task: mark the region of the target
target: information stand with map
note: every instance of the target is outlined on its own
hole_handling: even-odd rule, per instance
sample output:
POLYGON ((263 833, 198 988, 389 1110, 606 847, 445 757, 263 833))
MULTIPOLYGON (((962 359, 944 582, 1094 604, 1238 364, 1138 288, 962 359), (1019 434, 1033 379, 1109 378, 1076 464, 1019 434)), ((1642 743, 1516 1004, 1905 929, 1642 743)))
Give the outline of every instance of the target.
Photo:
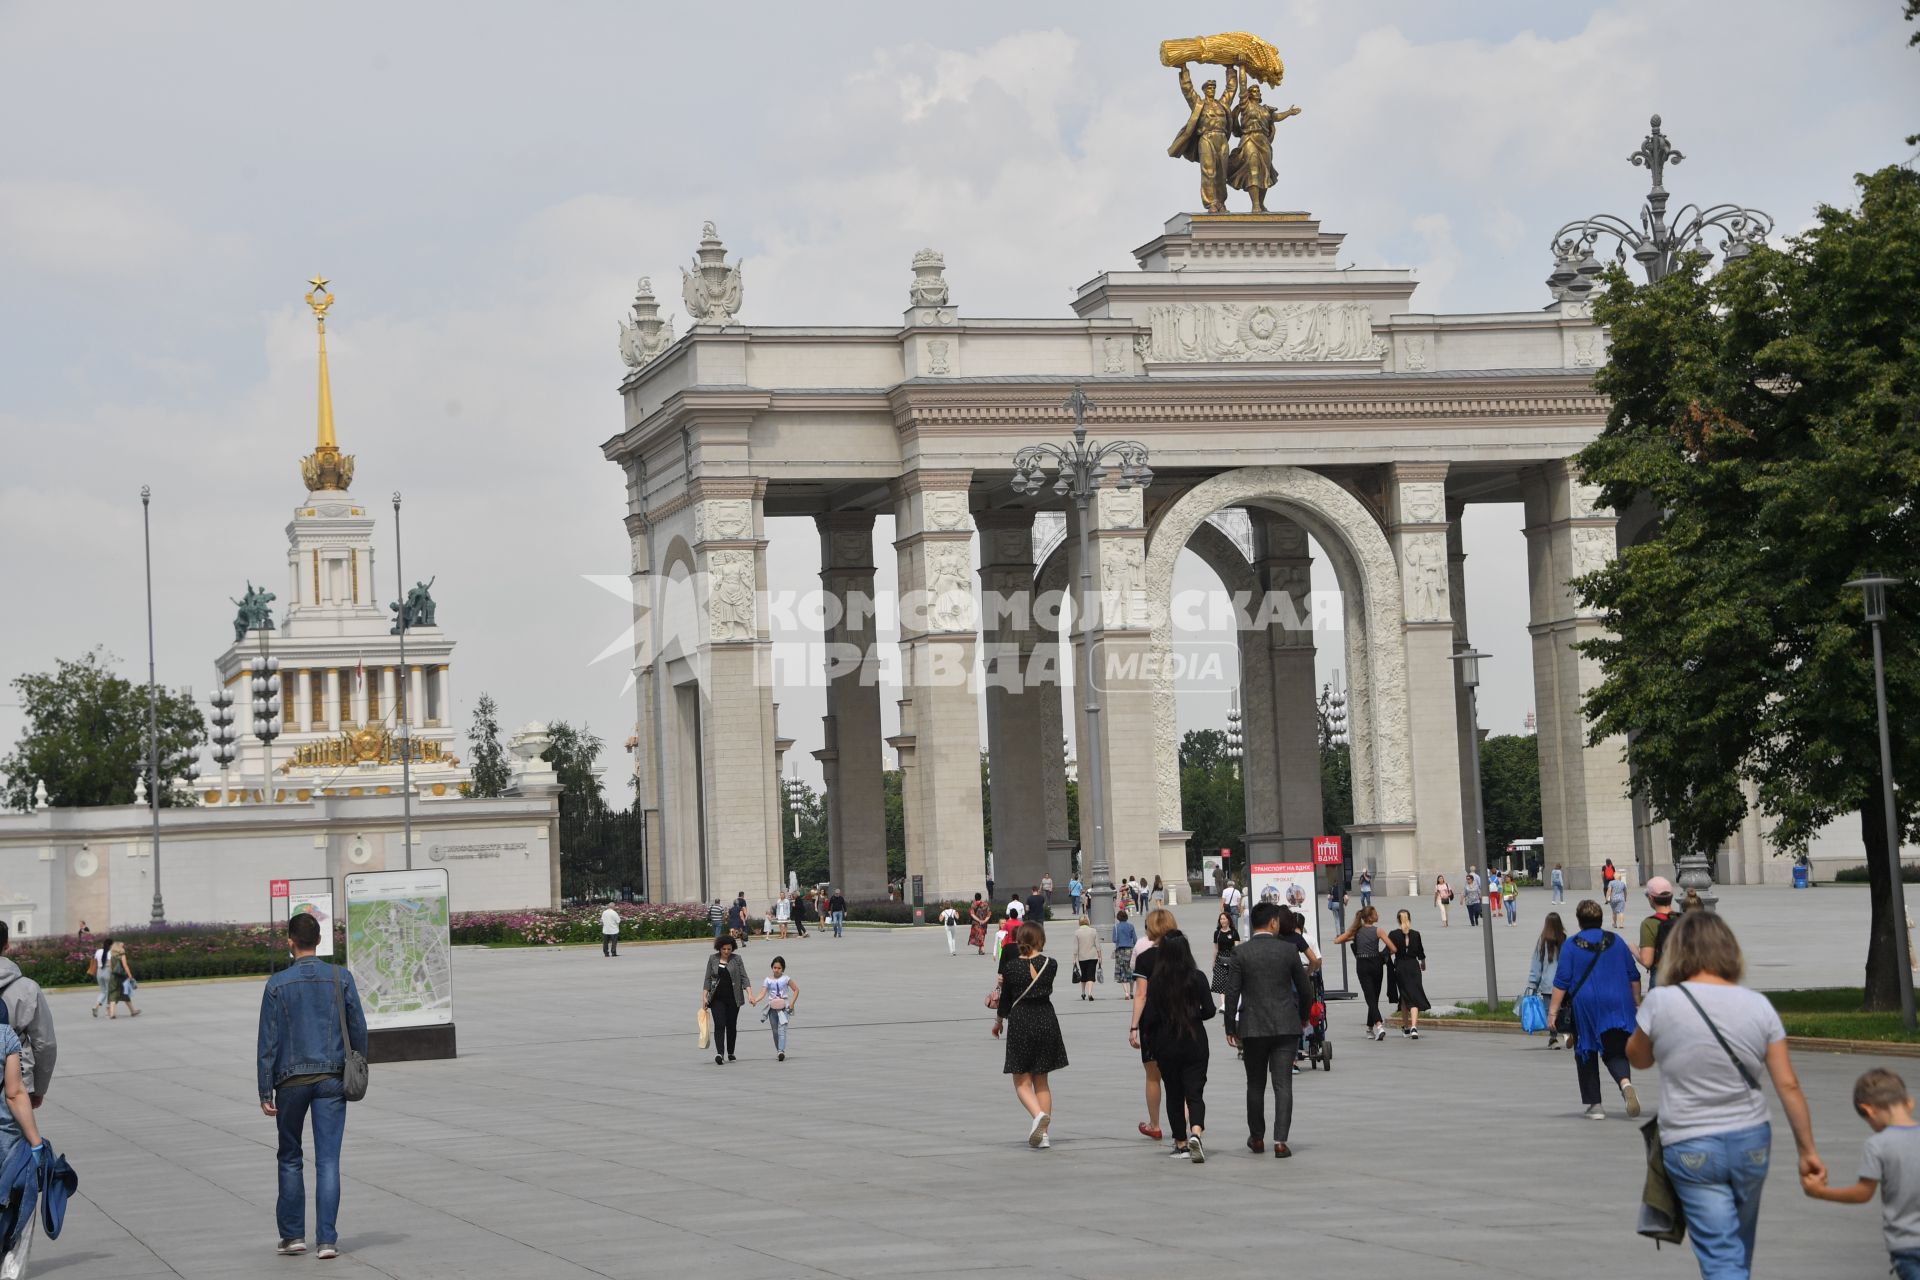
POLYGON ((452 1003, 449 879, 445 868, 420 870, 358 873, 346 876, 347 962, 361 997, 369 1033, 369 1061, 376 1062, 457 1057, 452 1003))

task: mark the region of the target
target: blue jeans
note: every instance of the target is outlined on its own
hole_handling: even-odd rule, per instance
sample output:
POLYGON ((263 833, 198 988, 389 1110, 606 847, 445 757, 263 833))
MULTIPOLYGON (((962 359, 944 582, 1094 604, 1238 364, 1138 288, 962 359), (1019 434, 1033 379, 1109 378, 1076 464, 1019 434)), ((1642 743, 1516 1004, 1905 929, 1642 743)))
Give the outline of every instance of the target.
POLYGON ((843 937, 844 912, 835 911, 830 914, 833 933, 836 938, 843 937))
POLYGON ((339 1161, 347 1110, 340 1079, 334 1078, 311 1084, 276 1089, 275 1099, 278 1110, 278 1192, 276 1215, 280 1239, 305 1239, 305 1190, 303 1174, 303 1132, 307 1117, 311 1113, 316 1166, 315 1197, 318 1242, 323 1245, 337 1242, 336 1220, 341 1191, 339 1161))
POLYGON ((1891 1253, 1892 1271, 1897 1280, 1920 1280, 1920 1249, 1891 1253))
POLYGON ((1764 1123, 1747 1129, 1710 1135, 1664 1147, 1664 1164, 1684 1212, 1703 1280, 1747 1280, 1750 1274, 1761 1194, 1770 1164, 1771 1124, 1764 1123))
POLYGON ((1371 905, 1372 893, 1371 887, 1363 887, 1361 891, 1361 899, 1363 908, 1371 905))
POLYGON ((1504 904, 1507 918, 1510 925, 1517 923, 1517 901, 1510 897, 1505 900, 1504 904))
POLYGON ((783 1054, 786 1050, 789 1024, 789 1020, 784 1010, 773 1010, 769 1009, 765 1019, 769 1022, 776 1051, 783 1054))

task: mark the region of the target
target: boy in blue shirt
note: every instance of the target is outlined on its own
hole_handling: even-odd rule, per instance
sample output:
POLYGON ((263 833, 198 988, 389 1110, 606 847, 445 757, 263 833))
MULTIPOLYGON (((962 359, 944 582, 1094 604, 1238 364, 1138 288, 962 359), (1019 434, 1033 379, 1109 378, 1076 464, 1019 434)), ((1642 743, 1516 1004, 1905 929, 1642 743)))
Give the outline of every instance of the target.
POLYGON ((1802 1176, 1803 1189, 1810 1197, 1839 1203, 1864 1204, 1878 1194, 1882 1205, 1884 1238, 1897 1280, 1920 1280, 1920 1127, 1914 1123, 1914 1103, 1899 1075, 1881 1067, 1862 1074, 1854 1089, 1854 1107, 1873 1130, 1863 1149, 1859 1182, 1849 1188, 1828 1188, 1824 1172, 1802 1176))

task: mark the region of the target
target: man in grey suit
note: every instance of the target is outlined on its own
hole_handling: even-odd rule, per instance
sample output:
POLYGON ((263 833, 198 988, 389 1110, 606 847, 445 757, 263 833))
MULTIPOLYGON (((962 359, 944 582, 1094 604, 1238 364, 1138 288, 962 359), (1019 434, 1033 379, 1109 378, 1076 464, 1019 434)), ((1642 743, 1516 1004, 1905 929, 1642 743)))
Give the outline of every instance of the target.
POLYGON ((1299 949, 1279 939, 1280 904, 1260 901, 1250 911, 1251 938, 1233 951, 1225 979, 1226 1030, 1229 1044, 1242 1048, 1247 1077, 1248 1148, 1257 1153, 1264 1149, 1266 1130, 1264 1106, 1267 1078, 1271 1074, 1275 1105, 1273 1152, 1281 1159, 1292 1154, 1287 1144, 1292 1116, 1292 1074, 1294 1058, 1302 1039, 1301 1008, 1310 1004, 1315 995, 1299 949))

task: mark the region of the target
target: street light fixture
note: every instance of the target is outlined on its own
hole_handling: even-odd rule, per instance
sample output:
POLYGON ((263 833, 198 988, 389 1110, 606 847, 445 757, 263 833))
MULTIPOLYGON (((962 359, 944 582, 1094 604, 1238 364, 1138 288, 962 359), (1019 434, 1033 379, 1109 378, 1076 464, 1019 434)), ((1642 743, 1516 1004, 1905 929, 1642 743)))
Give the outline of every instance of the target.
POLYGON ((147 624, 149 647, 149 714, 148 737, 148 800, 151 814, 154 891, 150 914, 151 923, 165 923, 164 905, 161 890, 161 840, 159 808, 158 687, 157 683, 151 566, 150 519, 150 487, 143 485, 140 492, 143 510, 143 546, 145 569, 147 624))
MULTIPOLYGON (((1461 683, 1468 697, 1470 734, 1474 843, 1467 852, 1469 876, 1477 864, 1473 859, 1484 855, 1486 846, 1483 790, 1480 769, 1477 706, 1477 688, 1480 682, 1480 661, 1492 655, 1470 649, 1452 654, 1452 660, 1458 663, 1461 683)), ((1482 929, 1488 1012, 1492 1013, 1496 1008, 1498 995, 1493 940, 1493 919, 1489 914, 1482 929)))
POLYGON ((1773 231, 1773 218, 1764 212, 1732 204, 1718 204, 1704 210, 1693 204, 1679 209, 1670 228, 1666 212, 1669 194, 1663 186, 1664 168, 1685 159, 1662 132, 1660 115, 1653 115, 1650 122, 1651 131, 1628 161, 1651 172, 1651 188, 1639 216, 1639 229, 1613 214, 1600 214, 1567 223, 1554 233, 1551 241, 1557 264, 1546 282, 1557 300, 1578 301, 1589 296, 1603 267, 1594 254, 1595 242, 1603 235, 1616 241, 1615 260, 1623 263, 1629 255, 1641 265, 1649 283, 1656 283, 1677 269, 1682 253, 1705 250, 1704 236, 1710 229, 1721 236, 1723 258, 1730 262, 1746 256, 1773 231))
POLYGON ((1105 786, 1103 752, 1099 730, 1101 709, 1098 685, 1095 679, 1097 634, 1092 586, 1088 513, 1092 497, 1103 487, 1109 469, 1117 469, 1119 491, 1150 485, 1152 478, 1146 445, 1128 440, 1104 443, 1088 440, 1085 415, 1095 404, 1078 384, 1062 407, 1074 414, 1073 440, 1062 444, 1044 443, 1024 447, 1015 455, 1012 488, 1024 497, 1036 496, 1052 474, 1051 488, 1056 496, 1071 499, 1078 514, 1078 543, 1081 591, 1079 603, 1084 655, 1083 749, 1086 756, 1090 806, 1082 808, 1082 836, 1085 841, 1090 825, 1092 861, 1088 887, 1089 915, 1101 941, 1110 940, 1114 914, 1114 892, 1102 814, 1105 786))
POLYGON ((1863 590, 1865 619, 1871 626, 1874 663, 1885 831, 1891 872, 1892 928, 1896 940, 1897 970, 1903 1024, 1910 1033, 1917 1028, 1911 967, 1912 959, 1908 940, 1901 854, 1901 831, 1897 826, 1881 629, 1887 617, 1886 589, 1903 581, 1877 572, 1871 572, 1845 585, 1863 590))
POLYGON ((1230 696, 1230 704, 1227 714, 1226 747, 1226 755, 1237 774, 1243 755, 1242 713, 1239 708, 1237 691, 1231 691, 1230 696))

